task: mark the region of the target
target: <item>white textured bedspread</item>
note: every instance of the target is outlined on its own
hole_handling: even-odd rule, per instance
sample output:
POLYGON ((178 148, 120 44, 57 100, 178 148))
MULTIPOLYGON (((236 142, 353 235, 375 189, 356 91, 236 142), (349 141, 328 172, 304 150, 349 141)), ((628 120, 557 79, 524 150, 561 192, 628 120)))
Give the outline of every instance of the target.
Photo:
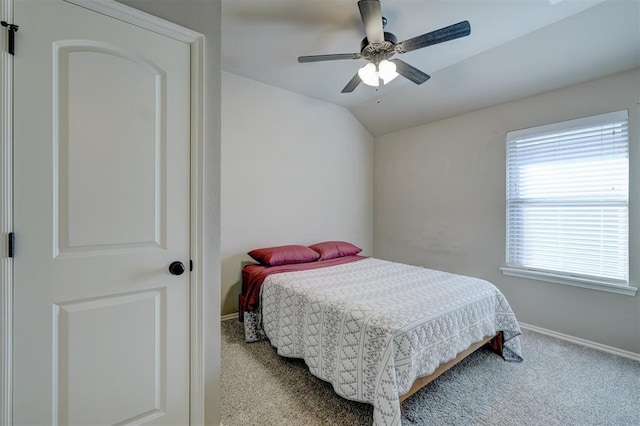
POLYGON ((312 374, 333 384, 336 393, 348 399, 370 403, 374 406, 374 425, 400 425, 400 396, 407 392, 416 378, 430 374, 442 363, 448 361, 472 344, 500 331, 504 332, 504 358, 509 361, 522 361, 519 338, 520 328, 507 300, 495 286, 484 280, 370 258, 356 262, 314 270, 269 275, 262 285, 261 298, 262 328, 281 356, 304 358, 312 374))

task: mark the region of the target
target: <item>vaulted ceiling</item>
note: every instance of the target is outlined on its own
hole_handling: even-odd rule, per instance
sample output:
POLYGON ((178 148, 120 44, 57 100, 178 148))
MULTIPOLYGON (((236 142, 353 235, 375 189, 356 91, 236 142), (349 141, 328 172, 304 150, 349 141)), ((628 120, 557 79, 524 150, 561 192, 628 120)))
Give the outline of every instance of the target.
POLYGON ((387 85, 376 88, 360 84, 353 93, 344 94, 340 91, 366 61, 353 59, 299 64, 297 56, 359 52, 364 32, 356 0, 222 0, 222 23, 223 70, 251 79, 348 108, 373 135, 379 135, 608 75, 640 67, 640 0, 381 0, 382 14, 388 21, 385 31, 395 34, 400 41, 465 20, 472 24, 469 36, 403 54, 402 60, 429 74, 431 79, 419 86, 399 76, 387 85))

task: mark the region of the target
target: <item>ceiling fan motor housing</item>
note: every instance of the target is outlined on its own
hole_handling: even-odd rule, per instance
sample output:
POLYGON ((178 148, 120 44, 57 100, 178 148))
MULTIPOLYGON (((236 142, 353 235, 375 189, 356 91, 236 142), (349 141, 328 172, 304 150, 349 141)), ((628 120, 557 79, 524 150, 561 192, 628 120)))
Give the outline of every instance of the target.
POLYGON ((395 35, 389 32, 384 32, 384 42, 380 43, 370 43, 366 37, 361 42, 361 54, 364 59, 373 60, 377 57, 381 60, 392 56, 395 52, 395 46, 397 42, 397 39, 395 35))

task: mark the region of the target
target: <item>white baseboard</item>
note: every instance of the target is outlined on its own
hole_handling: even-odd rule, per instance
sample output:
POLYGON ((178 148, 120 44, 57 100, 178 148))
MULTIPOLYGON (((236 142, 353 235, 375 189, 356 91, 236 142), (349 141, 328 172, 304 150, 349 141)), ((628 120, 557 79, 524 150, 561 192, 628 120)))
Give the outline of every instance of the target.
POLYGON ((239 318, 238 317, 238 312, 233 313, 224 315, 221 316, 221 322, 224 321, 226 321, 239 318))
POLYGON ((530 330, 542 334, 557 338, 597 350, 605 352, 640 362, 640 354, 591 341, 550 330, 540 327, 520 322, 518 323, 522 329, 530 330))
MULTIPOLYGON (((520 322, 519 323, 520 327, 523 329, 529 330, 570 342, 597 350, 605 352, 640 362, 640 354, 591 341, 540 327, 520 322)), ((228 314, 221 316, 221 322, 226 321, 233 320, 238 318, 238 312, 228 314)))

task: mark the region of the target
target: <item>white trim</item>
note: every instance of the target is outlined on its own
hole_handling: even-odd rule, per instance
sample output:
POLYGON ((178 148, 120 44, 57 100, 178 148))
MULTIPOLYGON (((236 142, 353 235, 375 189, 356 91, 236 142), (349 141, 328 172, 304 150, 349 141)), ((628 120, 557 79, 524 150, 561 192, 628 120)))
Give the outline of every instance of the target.
MULTIPOLYGON (((587 340, 568 335, 550 330, 524 323, 519 322, 520 327, 523 329, 529 330, 554 337, 594 349, 638 361, 640 361, 640 354, 597 343, 587 340)), ((231 314, 221 315, 221 322, 237 319, 239 314, 236 312, 231 314)))
MULTIPOLYGON (((605 345, 587 340, 546 329, 525 323, 519 322, 520 327, 523 329, 529 330, 557 338, 594 349, 638 361, 640 361, 640 354, 605 345)), ((221 322, 237 319, 239 313, 235 312, 235 313, 228 314, 221 316, 221 322)))
MULTIPOLYGON (((205 268, 197 265, 204 265, 204 243, 203 238, 205 225, 204 216, 205 203, 204 182, 204 100, 204 35, 132 8, 114 0, 64 0, 66 1, 169 37, 191 45, 191 176, 191 212, 190 249, 195 268, 191 275, 190 328, 190 424, 201 425, 205 423, 205 387, 204 378, 205 328, 203 308, 205 304, 204 295, 206 279, 205 268)), ((11 175, 12 159, 11 153, 13 112, 11 95, 13 87, 12 60, 2 48, 0 60, 0 100, 0 124, 3 131, 0 135, 0 162, 3 172, 0 176, 0 189, 7 189, 0 193, 2 208, 0 215, 0 238, 12 230, 13 200, 11 175)), ((0 426, 11 426, 12 352, 12 287, 13 281, 11 260, 7 259, 4 250, 7 246, 0 241, 0 286, 0 320, 0 377, 1 381, 0 404, 0 426)), ((2 19, 12 21, 13 0, 0 0, 2 19)), ((4 42, 5 38, 0 36, 0 41, 4 42)))
MULTIPOLYGON (((0 88, 0 163, 0 253, 0 426, 8 426, 12 424, 12 357, 13 325, 12 321, 13 313, 13 261, 8 257, 6 239, 9 232, 13 231, 13 174, 12 149, 13 131, 12 127, 13 119, 13 57, 6 52, 7 32, 3 27, 0 37, 0 88)), ((13 0, 1 0, 0 7, 0 19, 13 23, 13 0)))
POLYGON ((604 123, 608 123, 612 121, 619 121, 628 120, 628 110, 624 110, 614 111, 593 116, 589 116, 558 122, 522 129, 514 130, 507 132, 507 141, 525 137, 532 135, 537 135, 537 136, 548 133, 554 133, 560 131, 564 131, 576 127, 595 125, 599 125, 604 123))
POLYGON ((238 318, 238 312, 233 313, 224 315, 221 316, 221 322, 232 320, 238 318))
POLYGON ((204 239, 205 231, 205 199, 204 148, 205 144, 204 133, 204 102, 205 88, 204 47, 205 39, 201 36, 191 43, 191 153, 190 161, 191 165, 191 207, 190 211, 191 241, 191 258, 194 268, 191 274, 190 309, 190 358, 191 362, 190 383, 190 425, 205 425, 205 338, 205 275, 205 243, 204 239))
POLYGON ((202 36, 201 34, 168 21, 154 16, 142 11, 133 8, 113 0, 63 0, 105 15, 140 27, 166 36, 182 42, 190 44, 202 36))
POLYGON ((606 345, 576 337, 540 327, 520 322, 519 323, 520 327, 523 329, 532 331, 553 337, 593 349, 619 356, 640 362, 640 353, 632 352, 606 345))
POLYGON ((639 288, 627 285, 618 285, 600 281, 577 277, 568 277, 555 274, 517 268, 507 267, 500 267, 502 274, 522 278, 531 279, 584 288, 625 295, 634 296, 639 288))

